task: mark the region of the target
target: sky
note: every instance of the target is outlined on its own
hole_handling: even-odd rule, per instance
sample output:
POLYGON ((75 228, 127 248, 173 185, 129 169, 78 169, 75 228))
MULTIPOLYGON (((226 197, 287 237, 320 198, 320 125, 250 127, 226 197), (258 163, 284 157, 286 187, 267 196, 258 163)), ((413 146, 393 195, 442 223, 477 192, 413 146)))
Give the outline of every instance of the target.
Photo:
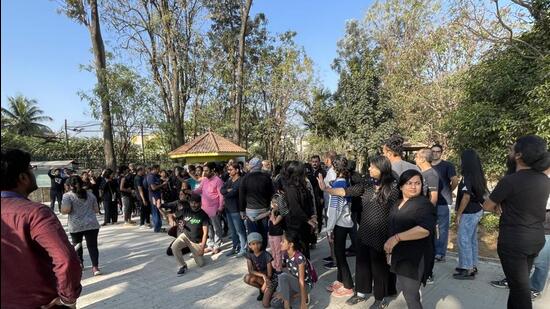
MULTIPOLYGON (((89 34, 86 28, 63 15, 57 13, 59 2, 48 0, 1 0, 1 106, 6 107, 8 97, 20 94, 32 99, 36 99, 41 109, 55 121, 47 123, 55 132, 62 128, 66 118, 70 126, 93 121, 89 112, 88 103, 81 101, 78 92, 92 89, 96 81, 94 74, 80 70, 80 67, 91 63, 93 57, 89 34)), ((338 76, 331 68, 331 64, 336 55, 337 42, 343 37, 346 21, 352 19, 361 19, 372 0, 359 1, 355 0, 254 0, 251 12, 252 16, 259 12, 265 13, 268 20, 268 30, 272 33, 281 33, 288 30, 297 31, 296 44, 303 46, 309 57, 313 59, 316 73, 323 85, 332 90, 336 88, 338 76)), ((115 48, 114 37, 103 27, 103 34, 108 50, 115 48)))

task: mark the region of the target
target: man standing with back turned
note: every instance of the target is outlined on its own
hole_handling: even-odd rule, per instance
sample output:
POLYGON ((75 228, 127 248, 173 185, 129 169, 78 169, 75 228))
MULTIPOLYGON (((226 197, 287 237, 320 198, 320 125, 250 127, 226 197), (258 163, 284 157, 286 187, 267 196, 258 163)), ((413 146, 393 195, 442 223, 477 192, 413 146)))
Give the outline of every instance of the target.
POLYGON ((63 228, 55 214, 45 205, 28 200, 28 195, 37 189, 36 180, 30 161, 30 154, 17 149, 8 149, 1 152, 1 203, 2 207, 1 216, 2 220, 1 233, 1 308, 5 309, 38 308, 42 307, 47 308, 58 306, 65 306, 71 308, 76 308, 76 300, 80 295, 82 287, 80 283, 81 277, 80 261, 63 228))

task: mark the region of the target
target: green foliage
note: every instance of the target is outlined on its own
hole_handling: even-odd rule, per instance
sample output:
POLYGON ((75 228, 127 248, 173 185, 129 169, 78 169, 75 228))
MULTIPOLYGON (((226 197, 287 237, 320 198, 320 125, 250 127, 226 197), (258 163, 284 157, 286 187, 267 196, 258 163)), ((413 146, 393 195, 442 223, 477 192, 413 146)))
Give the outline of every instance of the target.
POLYGON ((500 216, 497 215, 492 213, 488 213, 483 215, 482 219, 480 220, 480 224, 486 231, 490 233, 497 232, 499 229, 500 216))
POLYGON ((52 118, 48 116, 44 116, 44 112, 39 108, 36 100, 28 98, 20 94, 14 97, 8 97, 8 108, 1 107, 2 121, 2 128, 16 134, 27 136, 41 136, 47 133, 51 133, 51 129, 40 122, 52 121, 52 118))
POLYGON ((464 96, 459 108, 447 115, 445 127, 448 133, 450 145, 457 153, 467 148, 473 148, 479 153, 484 163, 486 172, 492 179, 504 173, 507 149, 518 137, 528 134, 537 134, 547 139, 550 135, 550 100, 549 83, 547 79, 550 68, 548 58, 534 60, 522 57, 516 49, 509 48, 503 51, 497 50, 488 54, 480 63, 474 66, 461 77, 461 86, 464 92, 464 96))

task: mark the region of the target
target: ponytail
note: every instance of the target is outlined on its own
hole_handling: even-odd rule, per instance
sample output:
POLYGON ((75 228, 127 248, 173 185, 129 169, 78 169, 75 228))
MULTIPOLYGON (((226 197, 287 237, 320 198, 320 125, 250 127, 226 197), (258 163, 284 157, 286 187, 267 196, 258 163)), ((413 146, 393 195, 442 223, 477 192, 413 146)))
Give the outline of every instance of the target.
POLYGON ((72 192, 76 194, 78 198, 86 200, 87 198, 87 192, 83 187, 83 182, 80 176, 76 175, 70 177, 67 182, 70 187, 72 192))

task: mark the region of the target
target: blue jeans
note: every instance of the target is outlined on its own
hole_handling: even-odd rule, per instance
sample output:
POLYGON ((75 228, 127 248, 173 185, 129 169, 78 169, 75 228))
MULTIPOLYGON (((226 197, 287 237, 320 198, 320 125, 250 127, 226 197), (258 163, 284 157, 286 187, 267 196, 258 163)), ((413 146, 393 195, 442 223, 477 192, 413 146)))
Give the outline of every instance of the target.
POLYGON ((246 234, 245 227, 243 221, 239 212, 231 213, 226 210, 226 214, 227 218, 228 226, 231 232, 232 238, 232 246, 234 250, 240 250, 240 252, 246 252, 247 246, 246 234))
POLYGON ((481 219, 483 214, 483 210, 478 211, 480 212, 469 214, 462 214, 459 225, 457 238, 459 253, 459 268, 468 269, 473 269, 473 267, 478 265, 478 239, 477 234, 478 228, 478 224, 481 219))
POLYGON ((153 231, 156 232, 160 232, 161 230, 162 224, 162 220, 159 209, 156 206, 154 200, 156 199, 152 197, 151 196, 150 200, 152 223, 153 221, 153 231))
POLYGON ((437 234, 435 238, 435 255, 440 257, 444 257, 446 256, 448 241, 449 226, 450 220, 449 209, 449 205, 437 205, 437 234))
POLYGON ((550 266, 550 235, 545 235, 546 242, 544 246, 537 256, 534 261, 534 271, 530 278, 530 283, 531 289, 538 292, 542 292, 544 289, 550 266))
POLYGON ((262 250, 264 250, 267 248, 268 238, 268 218, 264 218, 257 221, 252 221, 248 219, 246 220, 245 221, 248 233, 257 232, 261 234, 263 239, 262 244, 262 250))

